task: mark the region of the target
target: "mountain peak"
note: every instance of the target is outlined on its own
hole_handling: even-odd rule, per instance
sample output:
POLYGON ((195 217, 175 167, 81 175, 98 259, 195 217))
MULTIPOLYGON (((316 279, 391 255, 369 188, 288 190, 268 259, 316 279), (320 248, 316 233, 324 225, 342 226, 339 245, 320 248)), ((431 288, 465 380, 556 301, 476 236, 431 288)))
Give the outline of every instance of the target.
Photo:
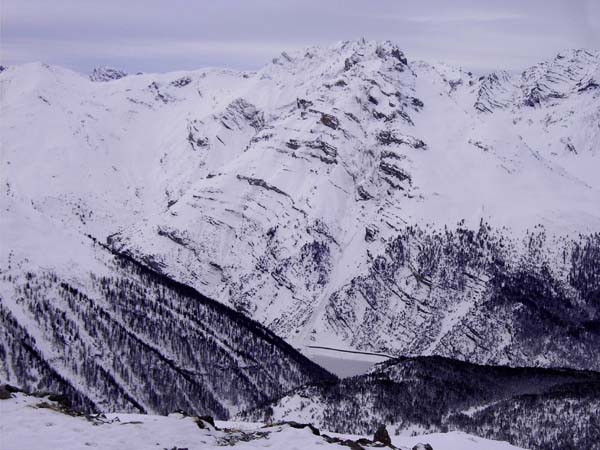
POLYGON ((262 75, 268 77, 286 77, 282 74, 289 74, 295 78, 300 77, 305 81, 318 79, 336 82, 332 78, 338 78, 346 75, 354 77, 356 75, 363 79, 372 79, 376 73, 393 75, 405 72, 408 66, 408 61, 403 51, 395 44, 389 41, 378 42, 362 40, 342 41, 330 46, 313 46, 294 51, 283 52, 261 71, 262 75))

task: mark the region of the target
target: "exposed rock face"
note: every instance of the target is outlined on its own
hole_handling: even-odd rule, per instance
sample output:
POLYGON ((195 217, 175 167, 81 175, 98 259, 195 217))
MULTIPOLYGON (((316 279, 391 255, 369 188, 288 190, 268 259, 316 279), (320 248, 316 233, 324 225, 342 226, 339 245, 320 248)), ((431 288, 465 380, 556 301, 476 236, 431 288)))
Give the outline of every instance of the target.
POLYGON ((321 114, 320 122, 324 125, 335 130, 339 127, 339 121, 335 116, 328 114, 323 114, 325 113, 321 114))
POLYGON ((92 72, 89 77, 91 81, 96 82, 106 82, 119 79, 128 75, 121 70, 109 67, 97 67, 99 68, 94 68, 92 72))

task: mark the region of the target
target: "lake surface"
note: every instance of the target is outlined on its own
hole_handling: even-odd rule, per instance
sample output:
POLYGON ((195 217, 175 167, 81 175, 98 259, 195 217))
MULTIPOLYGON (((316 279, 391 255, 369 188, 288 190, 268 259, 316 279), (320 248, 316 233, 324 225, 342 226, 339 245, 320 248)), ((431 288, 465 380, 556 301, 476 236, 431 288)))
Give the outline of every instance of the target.
POLYGON ((343 358, 320 355, 309 358, 330 372, 342 378, 349 377, 366 373, 375 363, 373 362, 347 359, 343 358))
POLYGON ((340 351, 308 348, 304 348, 303 353, 307 357, 327 370, 341 378, 350 377, 367 373, 376 363, 384 361, 388 359, 387 357, 367 354, 354 354, 340 351))

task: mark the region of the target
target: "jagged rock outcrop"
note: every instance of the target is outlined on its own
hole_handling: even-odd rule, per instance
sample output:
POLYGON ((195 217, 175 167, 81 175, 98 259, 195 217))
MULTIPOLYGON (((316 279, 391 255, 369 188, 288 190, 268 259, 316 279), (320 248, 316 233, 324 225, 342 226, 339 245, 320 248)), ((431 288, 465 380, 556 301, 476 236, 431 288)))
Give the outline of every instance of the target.
POLYGON ((121 70, 109 67, 98 67, 93 69, 93 70, 89 77, 91 81, 96 82, 106 82, 120 79, 128 75, 127 73, 121 70))

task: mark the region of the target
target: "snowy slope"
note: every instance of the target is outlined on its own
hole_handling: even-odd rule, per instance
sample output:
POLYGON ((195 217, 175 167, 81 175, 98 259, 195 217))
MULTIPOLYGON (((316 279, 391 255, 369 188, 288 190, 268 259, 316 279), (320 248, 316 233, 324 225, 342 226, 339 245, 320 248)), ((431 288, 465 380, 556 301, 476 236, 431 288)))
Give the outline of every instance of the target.
MULTIPOLYGON (((296 450, 349 448, 335 443, 328 443, 323 436, 313 434, 310 428, 296 428, 286 425, 264 427, 260 424, 246 424, 217 422, 218 431, 205 421, 199 421, 203 428, 191 417, 174 414, 167 416, 158 416, 135 414, 111 414, 104 418, 89 419, 85 417, 74 417, 61 411, 57 404, 45 399, 16 394, 14 398, 0 401, 0 444, 3 449, 18 450, 56 449, 67 450, 95 447, 107 450, 128 448, 132 450, 154 448, 205 450, 231 446, 236 449, 255 449, 270 448, 296 450)), ((393 444, 400 449, 409 449, 421 442, 430 443, 434 449, 457 450, 519 450, 504 442, 488 440, 462 433, 446 433, 411 437, 392 437, 393 444)), ((358 440, 361 436, 339 436, 345 440, 358 440)))
MULTIPOLYGON (((537 310, 516 305, 497 307, 497 285, 488 283, 497 273, 497 267, 480 261, 468 267, 472 279, 448 280, 447 274, 457 270, 454 260, 436 267, 435 277, 409 257, 400 262, 393 243, 415 234, 406 227, 417 226, 419 238, 409 239, 414 255, 423 255, 420 242, 448 227, 477 231, 481 220, 487 222, 513 252, 501 255, 511 278, 530 267, 530 231, 540 223, 548 237, 540 245, 541 260, 551 269, 551 284, 562 286, 558 302, 574 304, 573 321, 545 340, 565 343, 567 330, 598 318, 595 283, 569 284, 572 264, 561 257, 589 247, 594 262, 594 244, 579 236, 600 231, 600 186, 596 175, 600 166, 600 54, 576 49, 513 76, 499 72, 479 79, 459 68, 409 61, 395 44, 356 41, 280 55, 260 71, 247 73, 215 69, 164 74, 133 75, 100 83, 61 68, 37 63, 7 68, 0 76, 3 195, 76 232, 87 233, 218 300, 250 315, 299 347, 308 344, 412 354, 435 353, 484 362, 554 365, 564 360, 564 349, 536 348, 518 330, 537 310), (382 257, 387 261, 386 277, 380 277, 382 257), (379 286, 357 293, 359 285, 379 286), (434 280, 432 292, 422 280, 434 280), (396 288, 406 280, 405 295, 396 288)), ((579 357, 599 342, 594 328, 585 331, 568 366, 600 367, 579 357)))
POLYGON ((273 333, 246 317, 121 255, 115 255, 94 240, 53 223, 26 204, 7 202, 0 221, 0 234, 11 246, 10 252, 2 254, 0 284, 0 379, 28 390, 62 393, 76 408, 86 411, 121 411, 167 413, 180 410, 223 418, 252 405, 257 405, 306 383, 331 378, 329 374, 305 358, 273 333))

